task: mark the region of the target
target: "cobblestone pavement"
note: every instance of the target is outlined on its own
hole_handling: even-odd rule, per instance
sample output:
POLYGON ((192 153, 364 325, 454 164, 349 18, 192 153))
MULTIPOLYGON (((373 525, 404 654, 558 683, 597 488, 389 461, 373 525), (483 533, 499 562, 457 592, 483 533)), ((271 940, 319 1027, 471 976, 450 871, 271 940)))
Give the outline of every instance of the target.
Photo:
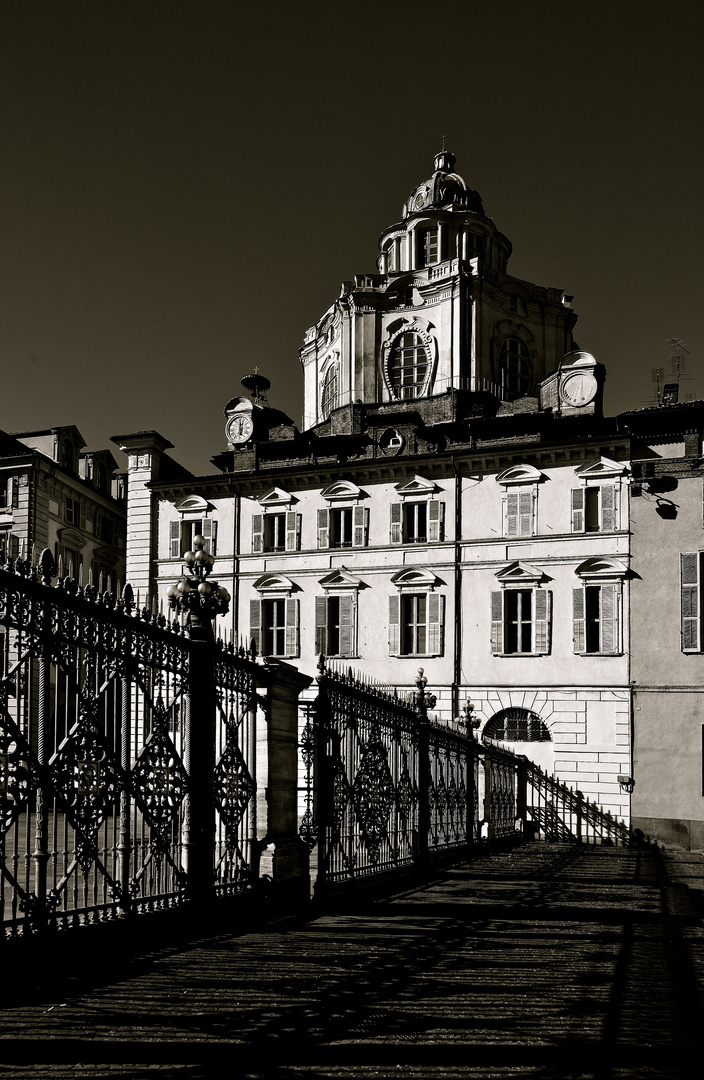
POLYGON ((0 1037, 0 1077, 149 1077, 156 1071, 177 1077, 374 1078, 550 1078, 554 1080, 677 1080, 701 1075, 702 987, 704 979, 704 859, 701 854, 532 844, 511 853, 487 856, 449 871, 426 886, 353 909, 340 909, 307 922, 272 923, 238 935, 218 933, 135 955, 102 955, 77 970, 66 964, 20 983, 6 969, 3 982, 8 994, 0 1037))

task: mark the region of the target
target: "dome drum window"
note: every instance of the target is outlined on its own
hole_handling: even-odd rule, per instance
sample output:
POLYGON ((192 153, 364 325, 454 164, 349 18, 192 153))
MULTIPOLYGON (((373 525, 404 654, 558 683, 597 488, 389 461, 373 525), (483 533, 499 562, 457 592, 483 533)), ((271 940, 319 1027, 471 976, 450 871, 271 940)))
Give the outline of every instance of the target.
POLYGON ((390 398, 394 400, 409 400, 428 395, 431 383, 436 354, 436 342, 432 336, 415 321, 411 323, 404 323, 382 346, 383 373, 390 398))
POLYGON ((325 372, 323 379, 321 394, 321 413, 322 419, 327 419, 330 415, 339 405, 339 387, 338 366, 337 362, 332 362, 325 372))
POLYGON ((496 380, 500 387, 502 399, 510 401, 530 393, 533 381, 533 369, 528 349, 525 343, 518 338, 510 337, 503 341, 499 351, 497 363, 496 380))

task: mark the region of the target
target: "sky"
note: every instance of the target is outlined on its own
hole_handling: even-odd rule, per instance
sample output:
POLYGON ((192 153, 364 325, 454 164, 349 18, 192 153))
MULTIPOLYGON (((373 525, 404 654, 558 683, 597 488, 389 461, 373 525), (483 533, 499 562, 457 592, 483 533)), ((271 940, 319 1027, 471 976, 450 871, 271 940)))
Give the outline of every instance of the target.
POLYGON ((654 403, 653 369, 668 371, 669 337, 682 338, 689 353, 680 396, 704 397, 703 259, 704 5, 678 0, 600 2, 395 2, 163 0, 2 0, 0 27, 0 428, 13 432, 75 423, 91 450, 111 446, 110 436, 154 428, 174 444, 173 456, 198 474, 215 471, 208 459, 226 448, 223 408, 255 366, 272 381, 269 402, 301 423, 303 407, 299 351, 305 330, 318 320, 354 273, 375 272, 379 233, 398 219, 409 191, 429 175, 444 133, 467 185, 479 191, 487 213, 513 242, 511 274, 574 295, 577 343, 607 367, 605 410, 610 413, 654 403))

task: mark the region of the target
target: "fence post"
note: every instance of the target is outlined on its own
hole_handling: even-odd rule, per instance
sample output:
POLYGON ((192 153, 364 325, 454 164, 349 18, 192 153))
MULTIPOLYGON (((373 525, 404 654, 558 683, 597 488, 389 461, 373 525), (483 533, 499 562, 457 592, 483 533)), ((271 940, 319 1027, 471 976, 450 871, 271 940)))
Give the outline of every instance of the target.
MULTIPOLYGON (((119 841, 118 845, 119 863, 120 908, 123 915, 128 913, 131 905, 130 884, 131 834, 131 795, 127 784, 120 793, 119 841)), ((131 764, 131 684, 129 671, 125 670, 121 683, 121 708, 120 712, 121 730, 120 760, 124 776, 129 776, 131 764)), ((131 653, 129 640, 126 646, 126 655, 131 653)))
MULTIPOLYGON (((35 871, 35 904, 30 916, 36 930, 43 930, 46 926, 48 914, 47 905, 47 869, 49 857, 48 846, 48 823, 46 807, 46 772, 47 756, 46 741, 48 732, 50 705, 50 661, 47 657, 48 644, 45 639, 38 662, 37 761, 39 768, 39 781, 36 792, 35 811, 35 845, 33 855, 35 871)), ((48 605, 45 605, 44 621, 49 616, 48 605)))
POLYGON ((185 767, 189 777, 189 797, 186 854, 187 893, 189 900, 202 907, 214 899, 215 803, 214 790, 216 711, 214 644, 211 625, 206 616, 198 619, 192 611, 191 619, 188 683, 188 703, 185 730, 187 749, 185 767))
POLYGON ((278 901, 288 900, 293 904, 307 901, 310 890, 307 847, 298 835, 298 704, 300 693, 312 683, 312 678, 302 674, 293 666, 277 659, 268 657, 264 661, 265 667, 258 669, 259 685, 267 688, 268 717, 267 754, 268 763, 266 832, 261 844, 267 846, 271 853, 272 879, 278 901))
POLYGON ((430 805, 430 790, 431 772, 428 709, 428 700, 424 690, 427 682, 420 667, 418 676, 415 681, 418 688, 415 698, 417 721, 419 761, 418 790, 418 831, 414 854, 417 864, 422 868, 428 863, 429 839, 431 822, 430 805))
POLYGON ((526 757, 522 756, 517 763, 517 769, 516 780, 517 784, 516 801, 516 813, 517 817, 521 822, 521 831, 524 838, 528 838, 529 832, 527 818, 527 782, 528 770, 526 757))
POLYGON ((486 828, 486 839, 493 840, 495 836, 495 825, 493 821, 492 810, 492 757, 490 749, 486 748, 484 752, 484 811, 483 815, 486 828))

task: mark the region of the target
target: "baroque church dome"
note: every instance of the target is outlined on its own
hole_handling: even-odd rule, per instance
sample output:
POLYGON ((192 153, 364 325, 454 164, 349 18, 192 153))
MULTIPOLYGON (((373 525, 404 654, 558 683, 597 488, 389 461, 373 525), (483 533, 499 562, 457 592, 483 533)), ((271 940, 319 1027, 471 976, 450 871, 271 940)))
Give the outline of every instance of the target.
POLYGON ((449 151, 443 150, 434 157, 434 170, 432 176, 417 186, 413 191, 403 209, 404 220, 411 214, 429 209, 454 208, 483 215, 484 211, 479 193, 469 188, 462 177, 454 171, 456 159, 449 151))

